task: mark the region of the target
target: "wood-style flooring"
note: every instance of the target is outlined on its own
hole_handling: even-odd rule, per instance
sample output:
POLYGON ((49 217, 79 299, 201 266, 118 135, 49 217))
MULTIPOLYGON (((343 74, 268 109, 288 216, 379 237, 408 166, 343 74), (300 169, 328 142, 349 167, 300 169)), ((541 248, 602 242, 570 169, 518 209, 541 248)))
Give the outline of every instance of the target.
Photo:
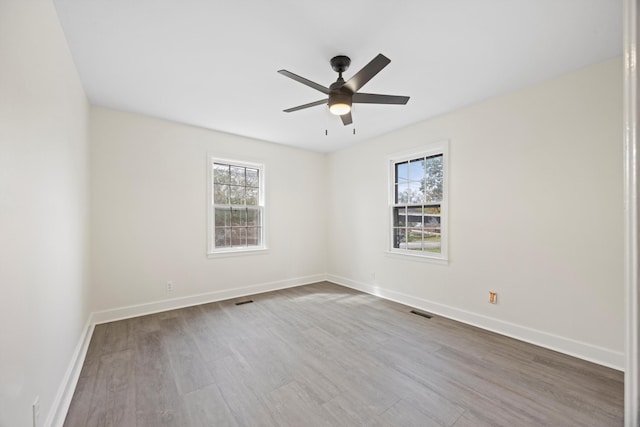
POLYGON ((623 373, 437 316, 428 319, 410 313, 411 308, 325 282, 238 299, 201 305, 96 326, 64 426, 261 426, 460 426, 623 426, 623 373), (251 299, 255 302, 242 305, 234 303, 251 299))

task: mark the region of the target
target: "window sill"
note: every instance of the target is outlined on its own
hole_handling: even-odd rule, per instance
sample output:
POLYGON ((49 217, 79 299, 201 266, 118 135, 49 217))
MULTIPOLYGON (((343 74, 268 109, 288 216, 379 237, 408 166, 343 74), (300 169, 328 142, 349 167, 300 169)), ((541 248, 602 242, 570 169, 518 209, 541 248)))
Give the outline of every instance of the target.
POLYGON ((394 251, 388 250, 384 252, 386 255, 391 257, 403 259, 434 264, 443 265, 448 265, 449 263, 448 258, 443 258, 425 255, 421 255, 415 254, 408 252, 394 251))
POLYGON ((241 256, 260 255, 269 253, 269 249, 265 247, 266 248, 239 249, 218 251, 214 252, 207 252, 207 258, 211 259, 216 258, 221 258, 241 256))

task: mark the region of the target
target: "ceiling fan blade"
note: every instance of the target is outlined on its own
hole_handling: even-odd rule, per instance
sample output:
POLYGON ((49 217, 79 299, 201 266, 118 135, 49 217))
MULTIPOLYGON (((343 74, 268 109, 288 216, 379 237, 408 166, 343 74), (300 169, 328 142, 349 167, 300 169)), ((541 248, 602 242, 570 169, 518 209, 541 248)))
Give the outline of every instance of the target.
POLYGON ((351 112, 345 114, 340 116, 344 125, 346 126, 350 124, 352 124, 352 117, 351 112))
POLYGON ((380 94, 356 93, 352 97, 352 102, 355 103, 387 104, 406 104, 411 97, 405 96, 384 95, 380 94))
POLYGON ((283 111, 288 113, 290 112, 297 111, 303 109, 320 105, 326 104, 328 103, 328 99, 323 99, 318 101, 317 101, 298 106, 283 110, 283 111))
POLYGON ((300 76, 290 72, 286 70, 279 70, 278 73, 279 73, 301 83, 317 90, 323 93, 328 95, 330 92, 329 88, 327 88, 321 85, 300 76))
POLYGON ((375 58, 366 65, 346 82, 343 86, 355 93, 361 88, 378 73, 392 61, 380 53, 375 58))

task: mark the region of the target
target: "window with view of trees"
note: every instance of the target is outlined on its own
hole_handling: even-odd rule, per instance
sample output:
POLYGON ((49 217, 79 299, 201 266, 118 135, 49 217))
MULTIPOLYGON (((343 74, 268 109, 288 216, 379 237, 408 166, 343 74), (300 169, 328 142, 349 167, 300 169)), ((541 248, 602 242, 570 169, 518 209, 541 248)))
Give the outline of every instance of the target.
POLYGON ((223 161, 214 159, 209 162, 211 191, 210 198, 210 213, 209 252, 225 252, 264 248, 264 238, 263 169, 262 165, 223 161))
POLYGON ((402 252, 436 258, 446 258, 446 222, 443 218, 445 195, 445 152, 440 149, 398 160, 391 161, 393 181, 391 214, 392 218, 391 240, 392 252, 402 252))

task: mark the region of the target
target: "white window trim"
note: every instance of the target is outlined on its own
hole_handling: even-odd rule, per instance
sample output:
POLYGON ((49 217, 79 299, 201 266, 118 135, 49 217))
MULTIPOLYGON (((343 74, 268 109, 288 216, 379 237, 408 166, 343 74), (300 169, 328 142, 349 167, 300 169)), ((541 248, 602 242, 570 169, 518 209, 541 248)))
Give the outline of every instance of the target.
POLYGON ((449 175, 449 140, 441 140, 409 151, 392 154, 387 160, 388 180, 388 218, 387 229, 388 237, 387 254, 413 260, 429 262, 439 264, 448 264, 448 251, 449 229, 448 225, 449 175), (441 203, 441 253, 425 252, 417 253, 413 251, 393 247, 393 210, 395 202, 395 169, 394 165, 397 163, 414 159, 418 157, 437 155, 438 153, 443 155, 444 180, 443 185, 443 199, 441 203))
POLYGON ((267 219, 267 215, 265 203, 266 198, 265 191, 266 166, 262 163, 239 160, 222 157, 209 153, 207 156, 207 194, 206 198, 207 202, 207 258, 214 258, 254 254, 268 252, 266 223, 267 219), (213 197, 213 167, 214 163, 229 164, 235 166, 259 169, 259 192, 258 205, 260 208, 262 218, 261 233, 261 246, 241 248, 240 247, 226 248, 215 248, 214 241, 215 219, 213 197))

